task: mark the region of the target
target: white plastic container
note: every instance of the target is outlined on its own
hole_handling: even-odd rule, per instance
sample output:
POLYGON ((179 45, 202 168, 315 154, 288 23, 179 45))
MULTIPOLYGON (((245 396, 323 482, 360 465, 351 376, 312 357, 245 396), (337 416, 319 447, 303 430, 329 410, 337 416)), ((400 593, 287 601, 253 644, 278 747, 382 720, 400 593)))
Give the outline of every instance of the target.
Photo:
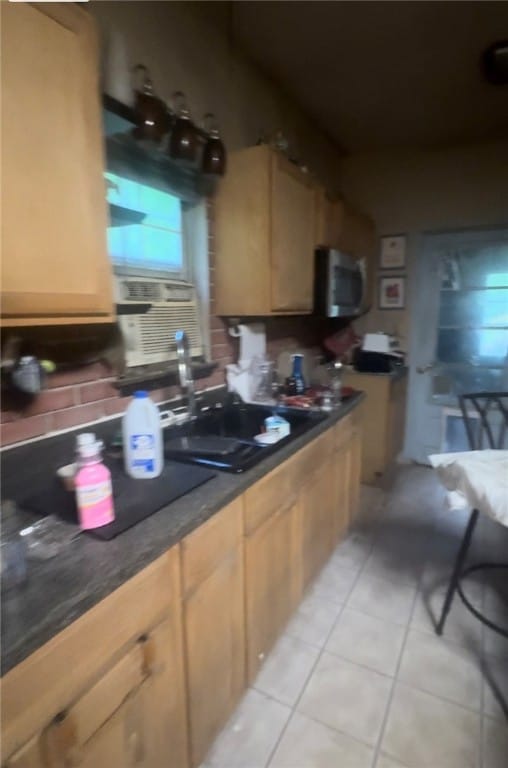
POLYGON ((124 463, 126 473, 136 479, 148 479, 156 477, 162 472, 163 462, 162 430, 159 410, 150 399, 146 391, 137 391, 123 416, 123 441, 124 463))
POLYGON ((275 433, 279 439, 286 437, 290 434, 291 428, 290 423, 280 415, 275 414, 265 419, 264 422, 266 433, 275 433))

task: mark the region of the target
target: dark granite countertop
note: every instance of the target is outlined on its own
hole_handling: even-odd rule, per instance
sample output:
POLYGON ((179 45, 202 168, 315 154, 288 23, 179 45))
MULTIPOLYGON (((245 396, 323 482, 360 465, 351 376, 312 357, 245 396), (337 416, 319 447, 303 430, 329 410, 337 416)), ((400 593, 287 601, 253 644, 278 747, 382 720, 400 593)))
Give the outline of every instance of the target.
POLYGON ((81 535, 65 547, 57 557, 47 561, 29 565, 29 577, 26 584, 2 595, 1 617, 2 621, 1 650, 2 675, 31 654, 55 635, 162 554, 267 473, 337 422, 358 405, 365 395, 358 393, 307 432, 245 473, 236 475, 219 472, 216 477, 160 510, 112 540, 105 542, 81 535))

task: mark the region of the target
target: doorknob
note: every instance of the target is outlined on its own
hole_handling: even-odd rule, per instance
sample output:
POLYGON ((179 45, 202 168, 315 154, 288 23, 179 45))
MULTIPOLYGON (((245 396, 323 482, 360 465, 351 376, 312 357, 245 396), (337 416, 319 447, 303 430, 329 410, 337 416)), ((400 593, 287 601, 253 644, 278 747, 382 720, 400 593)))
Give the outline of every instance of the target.
POLYGON ((425 373, 434 368, 435 364, 433 362, 423 366, 417 366, 416 371, 420 374, 421 374, 425 373))

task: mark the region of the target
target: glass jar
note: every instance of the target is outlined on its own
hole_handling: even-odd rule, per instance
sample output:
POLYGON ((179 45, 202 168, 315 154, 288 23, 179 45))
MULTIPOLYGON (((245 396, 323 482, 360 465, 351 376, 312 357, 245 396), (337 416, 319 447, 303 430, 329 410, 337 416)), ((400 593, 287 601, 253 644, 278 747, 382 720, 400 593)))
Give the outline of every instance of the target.
POLYGON ((257 378, 258 384, 255 392, 254 399, 258 402, 268 403, 273 404, 274 400, 274 362, 265 360, 257 362, 257 378))
POLYGON ((329 365, 330 388, 332 395, 333 405, 337 406, 341 404, 342 381, 343 363, 336 361, 329 365))

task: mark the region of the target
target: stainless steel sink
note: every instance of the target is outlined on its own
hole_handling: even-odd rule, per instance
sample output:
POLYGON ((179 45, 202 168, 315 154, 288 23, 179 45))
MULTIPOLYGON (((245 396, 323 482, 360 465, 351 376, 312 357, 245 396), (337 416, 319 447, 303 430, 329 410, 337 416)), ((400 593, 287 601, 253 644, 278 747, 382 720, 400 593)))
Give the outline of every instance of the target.
POLYGON ((213 467, 219 470, 236 473, 246 471, 267 456, 275 452, 327 417, 323 413, 287 408, 248 404, 235 404, 212 408, 195 419, 177 427, 169 427, 164 432, 164 455, 169 459, 213 467), (274 413, 282 415, 291 424, 291 434, 273 445, 261 446, 254 441, 254 436, 263 431, 264 420, 274 413))

